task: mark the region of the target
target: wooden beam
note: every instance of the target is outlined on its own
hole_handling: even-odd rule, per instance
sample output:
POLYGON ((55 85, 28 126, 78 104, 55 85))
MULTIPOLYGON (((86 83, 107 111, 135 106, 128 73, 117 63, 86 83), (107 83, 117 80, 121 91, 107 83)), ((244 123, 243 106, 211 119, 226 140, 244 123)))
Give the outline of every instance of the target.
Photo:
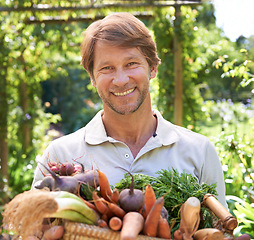
POLYGON ((183 92, 183 80, 182 73, 183 69, 182 64, 182 45, 180 41, 179 40, 180 22, 180 18, 181 14, 180 6, 175 6, 175 15, 174 36, 174 78, 175 88, 174 109, 174 123, 177 125, 182 126, 183 124, 183 102, 182 98, 183 92))
POLYGON ((48 4, 41 4, 35 5, 35 4, 30 7, 17 6, 13 7, 0 7, 0 12, 16 12, 20 11, 24 12, 29 11, 27 12, 48 11, 70 11, 97 10, 105 8, 126 8, 147 7, 165 7, 179 5, 199 5, 201 4, 201 0, 183 1, 185 0, 181 1, 136 1, 130 2, 132 1, 125 1, 128 3, 121 2, 121 3, 114 1, 111 2, 113 3, 95 4, 83 5, 65 6, 52 6, 48 4))
MULTIPOLYGON (((73 22, 85 22, 89 23, 89 22, 104 18, 106 16, 102 15, 97 15, 92 17, 88 15, 82 15, 84 16, 76 17, 77 18, 70 17, 66 19, 58 16, 55 17, 47 16, 42 19, 31 18, 24 20, 24 23, 27 24, 39 24, 43 23, 48 24, 61 24, 73 22)), ((133 15, 141 19, 149 19, 153 17, 153 15, 148 13, 144 13, 140 12, 142 13, 134 13, 133 15)))

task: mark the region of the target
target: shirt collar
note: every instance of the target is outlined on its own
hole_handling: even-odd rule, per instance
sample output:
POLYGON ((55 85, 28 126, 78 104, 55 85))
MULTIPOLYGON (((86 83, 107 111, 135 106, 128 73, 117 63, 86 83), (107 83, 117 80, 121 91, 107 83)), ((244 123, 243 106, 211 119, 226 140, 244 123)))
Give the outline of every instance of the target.
POLYGON ((88 124, 86 125, 85 129, 85 141, 89 144, 95 145, 100 144, 104 142, 109 141, 102 119, 103 110, 100 110, 88 124))
POLYGON ((163 118, 161 114, 158 110, 153 110, 154 115, 157 117, 157 123, 156 136, 160 141, 162 145, 169 145, 174 143, 178 141, 179 140, 179 136, 176 131, 175 128, 176 126, 163 118))
MULTIPOLYGON (((95 145, 105 142, 114 140, 110 137, 108 137, 105 128, 103 124, 102 118, 103 110, 100 110, 94 117, 87 125, 85 128, 85 140, 88 144, 95 145)), ((157 121, 156 138, 160 141, 162 145, 169 145, 174 143, 178 141, 179 137, 176 131, 175 130, 175 125, 174 125, 168 121, 163 118, 159 111, 155 110, 153 110, 154 115, 157 117, 157 121)))

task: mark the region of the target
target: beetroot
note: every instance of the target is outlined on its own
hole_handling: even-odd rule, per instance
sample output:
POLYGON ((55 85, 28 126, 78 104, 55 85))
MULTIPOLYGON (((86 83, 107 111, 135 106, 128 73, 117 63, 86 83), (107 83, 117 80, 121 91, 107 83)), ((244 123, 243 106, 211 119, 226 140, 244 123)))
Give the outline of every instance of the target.
POLYGON ((67 163, 63 163, 60 165, 59 174, 62 176, 71 176, 74 172, 74 165, 72 163, 66 162, 67 163))
POLYGON ((81 183, 87 184, 92 187, 95 188, 97 188, 99 185, 98 172, 95 170, 86 170, 86 171, 79 173, 78 173, 72 176, 75 178, 81 183))
MULTIPOLYGON (((38 162, 46 168, 51 175, 54 181, 54 183, 52 187, 52 191, 60 190, 62 191, 66 191, 72 193, 77 194, 79 189, 79 184, 78 180, 71 176, 59 176, 52 171, 43 164, 44 163, 38 162)), ((42 180, 41 185, 44 185, 44 181, 49 181, 45 179, 46 177, 42 180)))
POLYGON ((55 182, 54 178, 50 175, 51 176, 47 176, 43 178, 43 179, 36 182, 34 186, 37 189, 41 189, 48 188, 51 192, 54 188, 55 182))
POLYGON ((119 201, 118 201, 121 208, 126 212, 139 212, 142 208, 144 204, 144 194, 141 190, 137 189, 134 188, 134 179, 132 174, 128 171, 124 169, 126 171, 127 171, 132 178, 132 179, 129 190, 128 188, 121 191, 119 195, 119 201))

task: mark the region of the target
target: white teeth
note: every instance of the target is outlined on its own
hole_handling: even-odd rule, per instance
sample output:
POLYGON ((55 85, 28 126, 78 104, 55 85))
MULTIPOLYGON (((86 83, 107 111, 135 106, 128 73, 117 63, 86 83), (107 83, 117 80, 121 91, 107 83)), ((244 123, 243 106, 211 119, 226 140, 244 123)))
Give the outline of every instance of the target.
POLYGON ((133 88, 129 90, 121 93, 114 93, 114 95, 119 96, 124 96, 134 91, 134 88, 133 88))

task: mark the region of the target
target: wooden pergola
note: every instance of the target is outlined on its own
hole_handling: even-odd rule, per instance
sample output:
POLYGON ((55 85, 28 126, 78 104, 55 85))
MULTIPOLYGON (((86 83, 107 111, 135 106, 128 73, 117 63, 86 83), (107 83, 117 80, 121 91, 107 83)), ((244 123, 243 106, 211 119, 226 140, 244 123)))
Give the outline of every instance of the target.
MULTIPOLYGON (((89 3, 84 1, 70 0, 66 6, 55 6, 48 4, 34 4, 29 7, 20 6, 8 7, 0 6, 0 12, 16 12, 20 11, 25 12, 46 12, 44 13, 67 11, 81 11, 85 13, 78 17, 63 18, 60 16, 46 16, 40 19, 33 17, 28 18, 25 22, 27 24, 39 24, 43 23, 48 24, 58 24, 72 22, 89 22, 93 20, 99 19, 105 17, 101 15, 91 16, 86 12, 93 10, 121 8, 122 9, 147 8, 147 9, 155 7, 160 8, 172 6, 175 8, 175 23, 178 22, 181 14, 180 6, 196 6, 202 4, 202 0, 173 0, 169 1, 163 0, 116 0, 100 1, 90 0, 89 3)), ((182 97, 183 93, 182 60, 182 48, 181 43, 179 39, 177 28, 179 28, 179 24, 175 24, 174 47, 174 76, 175 88, 174 111, 174 123, 178 125, 182 125, 183 113, 183 102, 182 97)), ((147 11, 145 12, 141 12, 133 13, 136 17, 144 19, 154 17, 147 11)))

